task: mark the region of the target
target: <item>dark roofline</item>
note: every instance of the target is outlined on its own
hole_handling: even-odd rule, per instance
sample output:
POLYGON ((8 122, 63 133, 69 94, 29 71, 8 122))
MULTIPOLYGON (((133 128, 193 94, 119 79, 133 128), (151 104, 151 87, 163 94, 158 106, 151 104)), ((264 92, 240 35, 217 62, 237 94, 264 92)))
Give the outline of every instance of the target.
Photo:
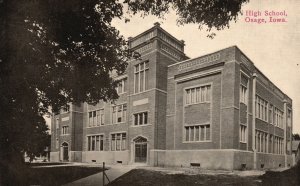
POLYGON ((277 89, 286 97, 292 102, 292 99, 286 94, 277 86, 260 70, 255 66, 255 62, 254 64, 251 59, 237 46, 235 44, 234 47, 235 47, 249 60, 253 65, 256 71, 257 71, 266 79, 277 89))

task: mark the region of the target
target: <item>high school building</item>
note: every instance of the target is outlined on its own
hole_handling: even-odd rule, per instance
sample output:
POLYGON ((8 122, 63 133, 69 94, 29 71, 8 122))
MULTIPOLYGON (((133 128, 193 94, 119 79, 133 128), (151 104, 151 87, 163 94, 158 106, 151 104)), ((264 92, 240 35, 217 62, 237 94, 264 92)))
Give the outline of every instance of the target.
POLYGON ((120 98, 116 101, 111 103, 101 102, 94 106, 83 103, 79 105, 71 104, 69 109, 52 117, 51 161, 105 162, 110 164, 119 163, 125 164, 142 163, 155 166, 198 166, 202 168, 221 169, 254 169, 284 167, 292 165, 291 146, 292 134, 292 100, 267 78, 240 49, 234 46, 190 60, 184 53, 184 41, 176 39, 155 23, 154 27, 129 40, 130 48, 141 54, 141 59, 130 61, 126 73, 115 78, 122 81, 117 89, 120 98))

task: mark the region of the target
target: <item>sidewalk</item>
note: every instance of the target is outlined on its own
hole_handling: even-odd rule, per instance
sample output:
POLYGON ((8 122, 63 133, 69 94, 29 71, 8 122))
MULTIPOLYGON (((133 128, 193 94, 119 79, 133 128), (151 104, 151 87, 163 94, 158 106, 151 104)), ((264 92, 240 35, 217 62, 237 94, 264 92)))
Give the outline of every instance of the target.
MULTIPOLYGON (((81 179, 75 181, 64 185, 62 186, 103 186, 103 182, 102 184, 103 177, 102 179, 103 173, 101 172, 81 179)), ((108 165, 109 170, 106 171, 106 173, 110 181, 111 182, 117 178, 121 176, 126 173, 135 168, 135 166, 129 165, 108 165)), ((108 181, 105 177, 105 184, 108 184, 108 181)))

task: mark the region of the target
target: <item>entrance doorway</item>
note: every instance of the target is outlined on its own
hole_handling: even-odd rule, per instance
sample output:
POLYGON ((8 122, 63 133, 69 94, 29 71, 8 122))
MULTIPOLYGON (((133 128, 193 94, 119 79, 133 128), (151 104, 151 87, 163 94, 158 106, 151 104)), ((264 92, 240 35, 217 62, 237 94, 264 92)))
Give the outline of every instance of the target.
POLYGON ((135 162, 138 163, 146 163, 147 161, 147 139, 146 139, 142 137, 138 137, 135 141, 134 139, 135 147, 134 145, 135 149, 135 162))
POLYGON ((65 161, 69 161, 68 148, 68 143, 65 142, 63 143, 61 149, 62 147, 62 160, 65 161))

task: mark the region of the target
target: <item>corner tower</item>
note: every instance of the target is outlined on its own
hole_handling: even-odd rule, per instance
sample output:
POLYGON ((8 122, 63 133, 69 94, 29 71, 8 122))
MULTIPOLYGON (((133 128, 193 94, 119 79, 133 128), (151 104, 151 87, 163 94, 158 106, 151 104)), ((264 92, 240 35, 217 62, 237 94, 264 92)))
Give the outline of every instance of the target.
POLYGON ((132 163, 145 161, 144 162, 154 165, 158 165, 155 152, 156 149, 165 149, 166 139, 166 111, 167 107, 166 103, 167 97, 167 77, 168 65, 187 59, 186 55, 184 53, 184 42, 177 39, 161 28, 159 23, 155 23, 153 27, 135 37, 129 39, 129 46, 131 50, 140 54, 140 59, 130 61, 127 72, 129 85, 128 110, 130 111, 128 124, 129 128, 129 140, 131 153, 130 158, 132 163), (142 143, 138 140, 144 139, 142 143))

